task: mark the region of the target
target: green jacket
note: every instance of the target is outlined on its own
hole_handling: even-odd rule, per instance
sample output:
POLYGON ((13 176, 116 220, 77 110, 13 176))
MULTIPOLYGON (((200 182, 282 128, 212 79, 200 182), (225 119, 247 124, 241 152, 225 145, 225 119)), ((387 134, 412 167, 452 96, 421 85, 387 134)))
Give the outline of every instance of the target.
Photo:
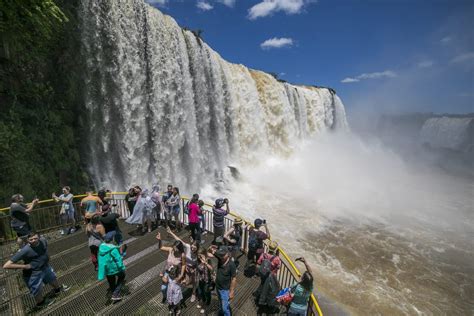
POLYGON ((98 280, 102 280, 108 275, 113 275, 125 270, 125 267, 123 263, 121 253, 120 255, 119 247, 112 244, 104 243, 99 246, 98 259, 98 280))

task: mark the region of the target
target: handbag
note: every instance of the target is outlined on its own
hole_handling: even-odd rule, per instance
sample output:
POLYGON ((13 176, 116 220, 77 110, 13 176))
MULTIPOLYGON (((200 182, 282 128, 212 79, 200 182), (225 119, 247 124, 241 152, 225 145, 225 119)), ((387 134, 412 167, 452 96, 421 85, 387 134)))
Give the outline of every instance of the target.
POLYGON ((276 297, 276 301, 282 305, 287 306, 289 306, 293 300, 294 294, 291 292, 295 290, 291 287, 287 287, 279 291, 279 292, 276 297))

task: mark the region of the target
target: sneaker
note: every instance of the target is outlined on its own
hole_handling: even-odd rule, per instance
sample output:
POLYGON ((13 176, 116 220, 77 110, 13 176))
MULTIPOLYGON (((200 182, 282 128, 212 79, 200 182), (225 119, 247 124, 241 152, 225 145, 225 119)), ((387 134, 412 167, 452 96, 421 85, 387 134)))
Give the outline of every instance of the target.
POLYGON ((122 300, 122 297, 118 294, 116 295, 112 295, 112 296, 111 300, 115 302, 122 300))
POLYGON ((60 230, 60 235, 65 235, 65 234, 64 230, 60 230))
POLYGON ((127 248, 128 248, 127 244, 122 244, 121 247, 120 251, 121 250, 122 257, 125 257, 127 252, 127 248))
POLYGON ((200 234, 202 235, 206 235, 207 233, 207 231, 205 231, 200 234))
POLYGON ((38 308, 41 308, 50 306, 51 305, 55 302, 55 298, 49 297, 45 297, 43 301, 35 306, 38 308))
POLYGON ((196 307, 199 309, 202 307, 199 303, 196 307))
POLYGON ((190 301, 192 302, 196 301, 196 296, 193 294, 191 297, 190 301))
POLYGON ((204 314, 205 313, 205 309, 201 309, 200 312, 200 314, 204 314))
POLYGON ((75 228, 71 228, 69 232, 71 234, 75 232, 76 231, 75 228))
POLYGON ((62 291, 63 292, 67 292, 70 288, 70 286, 63 284, 59 287, 59 288, 55 290, 57 294, 58 293, 62 291), (58 290, 60 291, 57 291, 58 290))

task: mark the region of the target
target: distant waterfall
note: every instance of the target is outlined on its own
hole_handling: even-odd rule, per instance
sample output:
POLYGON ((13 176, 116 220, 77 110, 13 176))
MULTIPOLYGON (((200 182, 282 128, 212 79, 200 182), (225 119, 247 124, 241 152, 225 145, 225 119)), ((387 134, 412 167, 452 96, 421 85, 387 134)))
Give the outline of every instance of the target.
POLYGON ((329 129, 345 129, 347 125, 344 107, 339 98, 328 89, 294 85, 279 82, 269 74, 227 62, 191 32, 181 29, 174 20, 140 0, 116 0, 112 1, 82 0, 81 7, 82 56, 86 62, 84 69, 88 136, 90 170, 97 184, 104 184, 113 189, 123 189, 133 183, 148 185, 158 180, 162 185, 171 182, 192 190, 215 178, 229 165, 254 164, 264 154, 288 155, 300 140, 329 129))
POLYGON ((474 119, 471 117, 436 117, 434 118, 429 118, 423 125, 420 134, 421 142, 435 148, 444 148, 462 151, 473 151, 474 135, 474 119))

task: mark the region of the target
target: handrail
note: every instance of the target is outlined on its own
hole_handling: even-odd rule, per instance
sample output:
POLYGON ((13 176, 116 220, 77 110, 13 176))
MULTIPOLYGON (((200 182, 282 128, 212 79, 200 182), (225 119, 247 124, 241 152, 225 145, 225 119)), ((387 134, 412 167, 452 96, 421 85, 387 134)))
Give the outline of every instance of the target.
MULTIPOLYGON (((291 259, 281 247, 278 247, 279 252, 285 260, 282 265, 287 269, 289 269, 290 273, 296 275, 296 277, 300 277, 301 273, 294 263, 291 259), (290 268, 284 263, 289 263, 290 268)), ((310 297, 311 301, 308 304, 308 315, 312 315, 313 311, 312 306, 316 309, 318 316, 324 316, 314 294, 312 293, 310 297)), ((116 199, 114 195, 125 195, 129 192, 108 192, 107 196, 112 198, 112 200, 123 200, 123 198, 116 199)), ((181 196, 182 204, 182 210, 180 212, 184 223, 185 218, 184 209, 184 200, 190 200, 190 198, 186 196, 181 196)), ((48 199, 37 202, 39 204, 43 204, 55 202, 54 199, 48 199)), ((88 195, 85 194, 73 195, 74 199, 82 198, 88 195)), ((254 226, 249 220, 243 219, 244 223, 249 226, 254 227, 254 226)), ((45 207, 32 211, 34 212, 44 210, 49 211, 50 207, 45 207)), ((229 215, 235 218, 235 217, 240 216, 233 212, 229 212, 229 215)), ((1 208, 0 212, 4 212, 9 210, 9 206, 5 208, 1 208)), ((207 203, 203 204, 211 209, 214 205, 207 203)), ((52 207, 55 209, 59 208, 59 202, 52 207)), ((49 227, 49 229, 54 229, 58 227, 58 225, 49 227)), ((212 211, 208 210, 204 210, 208 213, 212 214, 212 211)), ((233 219, 228 218, 228 222, 229 221, 233 222, 233 219)), ((244 249, 246 242, 244 238, 244 249)), ((98 195, 95 192, 94 195, 98 195)), ((76 201, 75 204, 79 204, 76 201)))

